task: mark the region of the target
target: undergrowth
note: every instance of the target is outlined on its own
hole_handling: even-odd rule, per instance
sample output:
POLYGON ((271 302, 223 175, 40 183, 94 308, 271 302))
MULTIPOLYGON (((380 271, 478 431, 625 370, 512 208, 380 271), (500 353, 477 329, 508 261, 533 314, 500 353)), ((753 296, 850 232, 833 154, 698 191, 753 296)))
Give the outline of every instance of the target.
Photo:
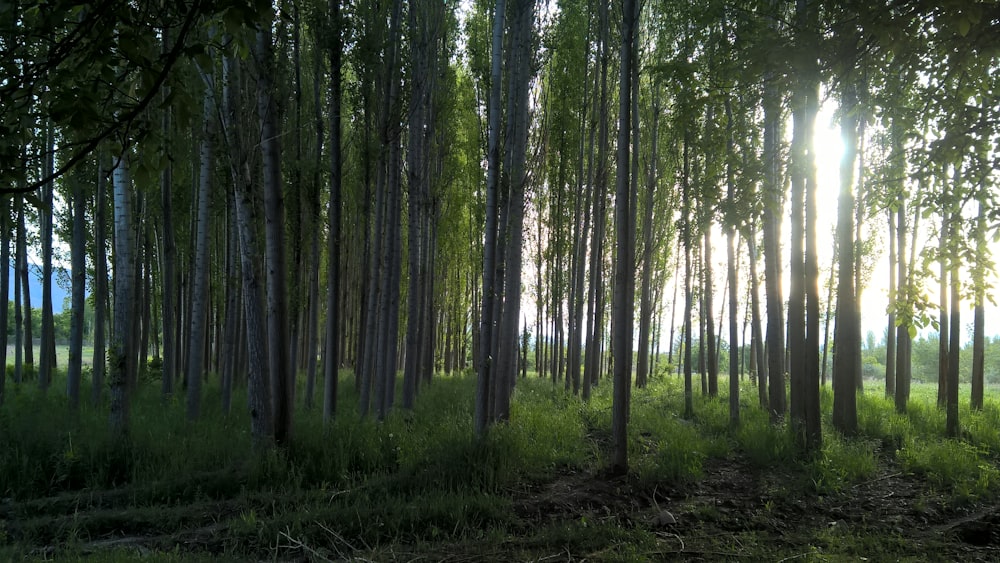
MULTIPOLYGON (((331 556, 402 542, 475 541, 497 542, 525 526, 512 503, 511 491, 567 473, 600 473, 610 449, 611 384, 601 384, 586 404, 545 380, 530 377, 518 381, 510 422, 495 426, 482 441, 472 437, 473 377, 440 377, 422 389, 414 411, 394 410, 384 422, 359 418, 351 374, 343 373, 338 414, 328 426, 322 422, 320 409, 298 409, 290 447, 261 454, 252 448, 245 409, 223 414, 216 377, 208 383, 200 420, 187 422, 181 397, 162 399, 156 385, 144 385, 132 402, 129 439, 124 446, 112 440, 107 428, 107 406, 84 404, 74 413, 54 385, 47 395, 28 385, 8 385, 7 402, 0 409, 0 495, 6 499, 0 556, 25 555, 17 549, 32 545, 84 545, 114 533, 169 534, 176 529, 224 526, 227 531, 217 556, 272 552, 281 545, 303 550, 321 546, 331 556)), ((744 383, 739 425, 731 424, 727 397, 694 396, 694 418, 683 419, 683 388, 678 378, 667 378, 633 391, 629 429, 629 454, 636 484, 651 487, 698 482, 711 460, 744 459, 753 471, 791 470, 813 494, 828 495, 876 478, 883 459, 895 461, 901 470, 922 477, 960 503, 994 495, 1000 486, 995 460, 1000 449, 1000 410, 992 401, 979 413, 962 406, 963 438, 943 439, 944 414, 930 404, 913 401, 905 414, 897 413, 893 403, 870 391, 859 398, 859 436, 840 437, 825 416, 822 450, 805 455, 785 423, 773 424, 766 410, 756 406, 756 390, 744 383)), ((563 523, 545 527, 525 542, 591 541, 595 537, 641 545, 649 541, 640 528, 616 531, 618 523, 563 523)), ((821 398, 827 414, 833 397, 825 388, 821 398)), ((236 392, 232 405, 245 405, 245 395, 236 392)), ((163 560, 175 560, 168 549, 163 560)))

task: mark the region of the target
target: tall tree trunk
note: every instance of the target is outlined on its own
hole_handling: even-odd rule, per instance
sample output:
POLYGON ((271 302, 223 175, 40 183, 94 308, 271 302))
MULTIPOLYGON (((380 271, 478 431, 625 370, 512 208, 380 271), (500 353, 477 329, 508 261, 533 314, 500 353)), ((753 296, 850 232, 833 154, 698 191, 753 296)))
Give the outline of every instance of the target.
MULTIPOLYGON (((807 68, 808 85, 805 89, 805 129, 806 157, 804 164, 805 184, 805 251, 804 262, 806 313, 805 358, 803 384, 803 393, 806 430, 806 448, 811 451, 819 451, 822 445, 819 351, 820 326, 819 271, 817 245, 817 197, 818 189, 814 140, 815 125, 819 102, 819 70, 814 59, 810 59, 807 68)), ((811 53, 819 50, 818 2, 810 2, 805 8, 808 28, 807 47, 811 53)))
POLYGON ((4 403, 6 397, 7 361, 8 336, 10 296, 10 258, 11 226, 10 222, 12 197, 2 197, 0 201, 0 293, 3 297, 4 304, 0 310, 0 339, 0 406, 4 403))
POLYGON ((124 439, 128 432, 128 415, 127 381, 130 360, 134 359, 134 352, 128 347, 133 343, 127 334, 131 327, 133 284, 133 250, 131 205, 130 201, 131 183, 129 172, 129 156, 126 148, 113 170, 115 246, 114 293, 114 315, 112 336, 109 349, 110 365, 108 380, 111 398, 110 423, 112 434, 119 440, 124 439))
POLYGON ((534 19, 535 0, 518 0, 511 24, 512 44, 509 94, 513 101, 513 112, 509 114, 511 134, 506 140, 510 147, 508 176, 510 183, 506 217, 509 249, 506 256, 504 305, 501 326, 500 354, 496 374, 499 383, 496 401, 496 412, 500 420, 508 420, 510 415, 510 393, 516 379, 518 351, 518 329, 520 321, 520 309, 523 227, 523 214, 527 176, 526 164, 528 133, 528 91, 532 54, 532 23, 534 19))
MULTIPOLYGON (((708 390, 708 395, 712 397, 718 397, 718 365, 717 358, 714 353, 716 341, 716 330, 714 318, 714 287, 713 280, 714 276, 712 262, 711 219, 706 224, 703 236, 704 245, 703 256, 703 274, 704 278, 703 291, 704 308, 700 315, 705 324, 705 339, 700 346, 701 354, 705 362, 705 371, 707 376, 708 390)), ((706 211, 706 215, 710 217, 710 211, 706 211)))
POLYGON ((690 137, 686 132, 683 139, 682 211, 681 221, 684 246, 684 289, 685 303, 683 315, 682 341, 684 389, 684 419, 690 419, 694 417, 693 404, 692 357, 691 347, 692 343, 692 326, 693 302, 692 279, 692 224, 690 173, 690 137))
POLYGON ((241 107, 239 69, 234 56, 227 56, 224 61, 226 81, 224 91, 225 108, 223 112, 229 159, 230 173, 234 188, 234 202, 239 239, 243 303, 246 337, 238 339, 240 346, 246 345, 248 397, 251 425, 251 435, 255 446, 262 447, 272 443, 274 432, 269 374, 265 309, 261 293, 260 275, 257 270, 257 261, 260 256, 256 239, 257 222, 253 205, 253 183, 248 161, 249 156, 240 126, 241 107))
POLYGON ((485 435, 490 418, 490 407, 495 373, 495 358, 491 357, 493 333, 497 319, 493 319, 494 303, 497 298, 494 286, 494 274, 496 267, 496 250, 498 231, 498 210, 497 205, 500 171, 501 79, 503 36, 506 7, 506 0, 496 0, 492 34, 490 89, 488 104, 488 122, 487 175, 482 298, 480 338, 480 362, 475 399, 474 428, 476 436, 481 438, 485 435))
MULTIPOLYGON (((818 106, 819 76, 814 57, 802 59, 798 85, 793 94, 793 114, 794 124, 792 154, 792 230, 791 295, 789 303, 789 334, 791 401, 792 419, 800 445, 808 451, 818 451, 822 441, 820 410, 818 265, 816 243, 816 194, 817 190, 815 152, 813 145, 814 127, 818 106)), ((818 48, 818 5, 808 0, 798 0, 796 6, 797 40, 802 50, 814 54, 818 48)))
POLYGON ((267 306, 268 364, 272 384, 274 408, 274 439, 281 446, 290 439, 294 386, 294 375, 290 374, 286 280, 285 253, 285 223, 280 160, 279 123, 273 90, 274 62, 270 19, 266 19, 258 30, 254 49, 258 70, 257 95, 257 108, 261 126, 261 154, 263 165, 265 236, 265 256, 267 267, 267 306))
MULTIPOLYGON (((53 379, 55 368, 55 340, 52 296, 53 272, 53 229, 54 213, 40 212, 42 255, 42 318, 39 371, 39 386, 43 391, 48 389, 53 379)), ((51 177, 54 166, 54 150, 53 127, 50 122, 44 125, 44 142, 47 155, 44 159, 43 174, 47 177, 51 177)), ((49 181, 42 188, 41 198, 44 209, 53 210, 54 181, 49 181)))
POLYGON ((200 69, 205 86, 203 102, 203 136, 201 141, 199 187, 197 195, 197 213, 194 276, 192 287, 192 310, 188 364, 186 368, 187 378, 187 404, 186 414, 189 421, 196 420, 200 414, 202 381, 205 370, 205 363, 203 355, 203 344, 207 338, 207 316, 209 308, 209 271, 210 267, 209 244, 209 201, 212 189, 212 172, 214 164, 213 146, 216 118, 214 83, 212 69, 200 69))
POLYGON ((945 210, 942 214, 939 243, 939 263, 940 267, 939 282, 939 340, 937 402, 938 408, 946 408, 949 361, 949 310, 948 306, 949 298, 947 247, 948 232, 950 228, 950 214, 945 210))
POLYGON ((888 220, 889 266, 889 296, 890 304, 886 334, 885 395, 886 399, 895 397, 896 381, 896 306, 898 295, 896 270, 898 262, 896 248, 896 211, 890 208, 887 212, 888 220))
POLYGON ((221 379, 222 406, 224 414, 229 414, 231 407, 231 398, 237 365, 239 323, 241 319, 239 313, 241 301, 241 291, 239 273, 239 237, 238 226, 232 194, 227 198, 228 208, 227 213, 225 278, 225 315, 221 354, 222 361, 221 379))
POLYGON ((636 385, 645 388, 650 361, 650 328, 652 317, 652 309, 653 237, 652 233, 654 197, 657 180, 658 131, 659 119, 659 87, 654 85, 652 101, 652 119, 650 145, 650 155, 644 204, 645 208, 642 237, 643 241, 643 250, 640 297, 639 341, 637 362, 636 385))
POLYGON ((331 70, 330 95, 330 199, 328 205, 328 226, 329 230, 327 244, 328 258, 327 281, 327 316, 325 342, 323 421, 327 424, 331 422, 336 410, 338 395, 338 371, 340 360, 338 331, 341 318, 340 287, 341 283, 340 268, 342 250, 341 231, 341 200, 342 178, 341 133, 341 66, 342 44, 340 5, 342 0, 329 0, 332 40, 329 52, 331 70))
MULTIPOLYGON (((173 178, 173 164, 169 158, 160 176, 160 192, 162 229, 161 258, 161 297, 163 342, 161 388, 164 397, 172 397, 176 375, 176 353, 175 328, 177 316, 176 275, 176 247, 173 223, 172 188, 173 178)), ((169 105, 162 113, 161 130, 164 138, 169 138, 172 131, 172 114, 169 105)))
MULTIPOLYGON (((67 375, 67 394, 71 408, 75 410, 79 406, 82 366, 86 271, 86 194, 78 174, 74 173, 70 179, 72 187, 72 233, 71 256, 71 277, 72 281, 69 361, 67 375)), ((5 261, 0 257, 0 263, 5 261)), ((0 288, 0 294, 4 289, 0 288)))
MULTIPOLYGON (((960 257, 957 248, 961 221, 960 215, 952 217, 949 225, 950 245, 948 259, 950 278, 950 325, 948 363, 946 386, 946 433, 949 437, 958 438, 962 435, 959 419, 959 382, 961 339, 962 335, 961 318, 961 300, 960 257)), ((956 171, 956 181, 959 176, 956 171)))
MULTIPOLYGON (((740 403, 739 372, 740 365, 736 358, 739 347, 737 253, 737 231, 738 217, 731 216, 726 219, 727 241, 727 275, 729 295, 729 400, 730 424, 736 427, 740 422, 740 403)), ((728 95, 725 99, 726 125, 726 176, 727 198, 731 211, 737 207, 735 173, 733 166, 735 155, 735 144, 732 105, 728 95)))
MULTIPOLYGON (((910 360, 911 346, 910 330, 912 325, 908 323, 897 326, 897 354, 896 367, 897 371, 896 392, 894 399, 896 410, 900 413, 906 412, 910 389, 911 377, 911 364, 910 360)), ((902 305, 908 309, 913 306, 911 302, 912 283, 910 270, 908 269, 906 255, 906 237, 905 194, 901 191, 897 209, 897 231, 898 275, 899 291, 904 301, 902 305)), ((912 225, 913 236, 911 240, 909 264, 913 265, 915 257, 917 222, 919 218, 919 206, 915 206, 914 218, 912 225)))
MULTIPOLYGON (((806 124, 806 110, 807 86, 799 85, 792 95, 793 135, 791 149, 790 177, 791 182, 790 201, 791 214, 790 225, 790 259, 789 274, 790 278, 787 325, 787 351, 789 358, 789 402, 790 424, 797 443, 803 449, 806 445, 805 422, 805 392, 804 387, 806 354, 805 343, 806 332, 804 247, 805 239, 805 162, 807 149, 806 124)), ((805 2, 798 1, 797 23, 801 28, 804 23, 804 16, 800 9, 805 2)), ((805 83, 804 69, 799 68, 798 83, 805 83)), ((804 31, 798 30, 799 42, 804 31)))
POLYGON ((584 161, 588 112, 594 111, 588 107, 589 97, 589 89, 590 31, 588 26, 587 36, 585 40, 582 108, 580 114, 580 140, 578 152, 578 162, 577 185, 574 210, 574 218, 573 285, 571 293, 571 328, 569 338, 569 374, 574 395, 579 394, 581 382, 581 351, 584 322, 584 279, 586 275, 586 253, 591 214, 589 210, 593 191, 593 184, 585 178, 584 161))
POLYGON ((973 410, 982 410, 984 401, 984 353, 985 303, 986 295, 985 272, 988 267, 988 261, 989 252, 986 240, 987 216, 987 207, 984 194, 980 194, 978 204, 979 208, 975 231, 976 253, 976 263, 973 270, 974 310, 973 333, 973 345, 970 406, 973 410))
POLYGON ((837 233, 839 257, 838 285, 837 290, 838 299, 835 341, 833 425, 843 434, 852 435, 857 432, 857 398, 855 369, 859 340, 856 333, 858 329, 854 287, 854 231, 853 226, 854 200, 854 164, 857 154, 858 118, 854 112, 857 105, 857 98, 852 86, 848 86, 843 96, 844 113, 841 124, 844 147, 840 169, 841 183, 838 201, 838 214, 837 233))
POLYGON ((596 173, 593 202, 594 225, 590 253, 590 283, 588 291, 588 321, 582 396, 584 400, 589 400, 593 384, 598 381, 600 369, 604 321, 604 286, 603 277, 605 226, 606 218, 606 202, 608 187, 608 173, 607 152, 609 144, 608 135, 608 71, 610 38, 609 7, 607 2, 598 2, 600 42, 599 52, 600 70, 599 106, 597 117, 599 121, 598 132, 596 173))
POLYGON ((23 333, 24 369, 29 375, 34 375, 34 356, 32 312, 29 273, 27 257, 27 236, 26 232, 24 203, 22 198, 17 219, 17 241, 16 245, 17 259, 19 266, 18 272, 22 294, 23 333))
POLYGON ((783 301, 781 288, 780 223, 782 200, 779 151, 781 134, 780 122, 781 118, 780 102, 772 76, 764 79, 764 161, 765 166, 763 235, 765 271, 765 286, 767 317, 766 355, 768 362, 769 413, 771 421, 776 422, 784 416, 786 408, 784 357, 785 353, 784 337, 783 301))
POLYGON ((611 463, 613 472, 624 473, 628 470, 628 451, 627 428, 630 398, 632 357, 632 339, 634 308, 634 292, 629 291, 634 275, 634 231, 632 227, 632 195, 630 187, 630 146, 632 95, 632 65, 636 65, 635 48, 636 4, 634 0, 623 0, 622 11, 622 34, 620 54, 619 108, 616 168, 615 218, 616 252, 613 292, 613 314, 612 347, 614 366, 612 415, 612 437, 614 446, 611 463))
POLYGON ((756 232, 756 222, 752 220, 748 239, 748 246, 750 277, 751 332, 754 351, 751 360, 756 365, 758 388, 758 398, 761 407, 768 408, 769 404, 768 383, 768 366, 765 356, 765 344, 761 325, 759 281, 757 263, 756 232))
POLYGON ((106 363, 105 346, 106 321, 108 297, 108 283, 106 241, 107 228, 106 223, 106 175, 104 167, 105 161, 103 154, 98 155, 98 165, 97 190, 95 201, 95 250, 94 327, 93 345, 94 353, 92 363, 92 404, 99 404, 103 390, 106 363))
POLYGON ((408 301, 402 407, 408 409, 413 408, 418 385, 422 355, 425 351, 425 316, 428 312, 424 306, 426 274, 426 264, 429 260, 428 239, 424 231, 429 203, 429 146, 434 133, 431 108, 433 79, 431 58, 435 56, 433 33, 436 29, 435 2, 412 2, 408 13, 410 32, 412 82, 410 107, 408 123, 407 164, 409 193, 408 202, 408 301))
POLYGON ((23 196, 19 194, 14 196, 15 229, 14 276, 14 320, 15 344, 14 383, 18 385, 22 382, 24 374, 23 361, 23 328, 22 295, 20 269, 21 269, 20 236, 17 226, 21 224, 21 215, 23 211, 23 196))

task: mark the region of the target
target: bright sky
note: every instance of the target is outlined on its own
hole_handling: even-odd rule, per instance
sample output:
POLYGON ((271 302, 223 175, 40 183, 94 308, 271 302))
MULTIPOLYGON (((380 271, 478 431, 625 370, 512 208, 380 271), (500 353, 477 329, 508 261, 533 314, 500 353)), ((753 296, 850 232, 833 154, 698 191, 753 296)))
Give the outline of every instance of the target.
MULTIPOLYGON (((839 165, 843 147, 838 125, 834 124, 835 102, 829 101, 822 105, 817 121, 814 141, 817 154, 817 167, 819 188, 818 203, 819 242, 818 247, 820 267, 827 270, 821 272, 821 284, 825 283, 834 247, 832 232, 836 224, 837 194, 839 187, 839 165)), ((877 342, 881 339, 887 325, 888 288, 889 284, 888 237, 887 220, 883 212, 868 222, 867 232, 877 240, 875 250, 879 255, 868 285, 862 293, 862 338, 869 330, 875 333, 877 342)), ((1000 334, 1000 308, 987 302, 985 331, 987 335, 1000 334)), ((963 301, 961 312, 963 325, 967 329, 964 337, 970 342, 973 305, 971 301, 963 301)), ((934 227, 933 219, 920 219, 918 240, 924 240, 933 235, 934 227)), ((932 286, 924 288, 932 303, 937 303, 938 288, 936 280, 928 281, 932 286)), ((988 277, 988 284, 1000 288, 1000 278, 994 270, 988 277)), ((993 243, 990 248, 994 257, 1000 259, 1000 245, 993 243)), ((935 332, 931 326, 920 333, 935 332)), ((785 229, 783 234, 787 235, 787 217, 785 229)))

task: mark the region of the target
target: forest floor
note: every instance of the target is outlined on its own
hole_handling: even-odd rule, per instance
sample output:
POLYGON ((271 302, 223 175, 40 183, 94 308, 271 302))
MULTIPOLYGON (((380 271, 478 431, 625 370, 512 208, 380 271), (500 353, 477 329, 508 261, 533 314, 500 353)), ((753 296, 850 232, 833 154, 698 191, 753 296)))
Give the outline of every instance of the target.
MULTIPOLYGON (((247 551, 246 528, 255 526, 255 508, 296 506, 297 516, 308 519, 310 512, 322 510, 318 498, 267 498, 268 493, 249 494, 235 469, 164 483, 117 490, 87 491, 0 505, 4 537, 32 538, 31 545, 20 544, 20 555, 36 560, 147 561, 247 560, 292 562, 350 560, 367 561, 640 561, 645 560, 736 561, 1000 561, 1000 503, 957 503, 921 477, 906 473, 885 456, 874 478, 828 495, 818 495, 802 482, 807 477, 795 469, 759 469, 738 456, 706 461, 700 480, 678 485, 646 482, 633 478, 562 468, 546 476, 517 484, 497 493, 509 501, 509 512, 493 520, 473 517, 465 530, 441 530, 441 538, 368 545, 362 537, 344 537, 330 520, 317 515, 309 540, 280 528, 274 537, 247 551), (213 497, 230 491, 229 498, 207 498, 198 490, 213 491, 213 497)), ((377 518, 364 524, 381 526, 377 518)))
MULTIPOLYGON (((1000 437, 1000 409, 992 404, 981 414, 968 414, 964 440, 942 440, 940 413, 931 405, 900 416, 878 397, 862 402, 860 437, 847 440, 826 429, 823 451, 807 459, 795 450, 786 428, 771 425, 762 411, 745 404, 745 422, 737 429, 729 427, 724 400, 699 398, 694 420, 678 418, 674 383, 635 395, 630 432, 632 471, 624 477, 603 472, 610 433, 606 396, 584 405, 541 381, 520 389, 510 425, 498 429, 483 443, 471 439, 468 407, 461 399, 471 390, 469 380, 440 381, 413 415, 397 414, 382 424, 343 417, 332 430, 307 416, 300 421, 298 441, 288 450, 248 456, 241 418, 210 417, 194 428, 184 422, 182 410, 161 419, 144 417, 126 459, 101 447, 99 436, 52 430, 50 435, 32 417, 45 412, 33 398, 13 408, 21 417, 0 413, 0 518, 0 561, 383 561, 892 561, 1000 561, 1000 502, 996 453, 1000 437), (35 427, 34 441, 13 440, 35 427)), ((75 422, 87 426, 104 416, 98 408, 75 422)))

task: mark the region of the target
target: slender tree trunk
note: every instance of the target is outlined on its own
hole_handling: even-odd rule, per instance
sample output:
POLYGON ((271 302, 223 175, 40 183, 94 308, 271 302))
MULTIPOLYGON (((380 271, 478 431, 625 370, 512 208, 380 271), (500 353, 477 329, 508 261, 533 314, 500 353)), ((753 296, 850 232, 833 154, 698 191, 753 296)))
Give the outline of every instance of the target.
POLYGON ((691 205, 690 170, 690 138, 686 132, 683 141, 682 210, 681 222, 684 245, 684 289, 685 303, 683 316, 682 341, 684 389, 684 397, 685 401, 684 414, 684 419, 690 419, 694 417, 693 404, 692 357, 691 349, 692 343, 691 333, 692 329, 693 299, 692 282, 692 241, 691 224, 692 220, 691 205))
POLYGON ((898 293, 896 277, 896 270, 898 262, 896 248, 896 230, 895 211, 890 208, 887 213, 888 217, 889 271, 889 293, 890 307, 888 315, 888 323, 886 336, 885 398, 891 398, 895 397, 896 381, 896 305, 898 298, 898 293))
MULTIPOLYGON (((23 323, 21 278, 20 274, 21 262, 19 232, 15 232, 14 273, 14 320, 15 342, 14 384, 21 385, 23 378, 23 323)), ((15 230, 20 223, 23 210, 23 195, 14 195, 15 230)))
POLYGON ((650 157, 644 205, 645 209, 642 238, 643 244, 642 273, 640 295, 639 346, 637 362, 636 385, 645 388, 650 360, 650 335, 652 315, 652 303, 653 243, 652 226, 654 218, 653 206, 657 177, 657 170, 659 110, 659 88, 654 85, 652 103, 652 120, 650 146, 650 157))
POLYGON ((26 232, 24 204, 22 199, 19 208, 17 230, 17 244, 16 249, 19 268, 18 272, 22 294, 23 334, 24 368, 28 375, 34 375, 34 359, 32 310, 31 301, 29 273, 27 258, 27 236, 26 232))
POLYGON ((754 351, 751 360, 756 365, 758 388, 758 398, 761 407, 768 408, 769 404, 768 383, 768 365, 766 361, 762 328, 761 324, 759 283, 757 263, 756 230, 755 222, 751 222, 751 230, 747 240, 748 246, 750 277, 751 327, 751 335, 754 351))
POLYGON ((0 200, 0 293, 3 297, 4 304, 0 310, 0 339, 0 406, 4 403, 6 396, 6 389, 8 350, 8 336, 10 296, 10 258, 11 226, 10 222, 12 197, 5 197, 0 200))
POLYGON ((205 86, 203 102, 203 112, 204 126, 200 152, 200 172, 197 205, 197 223, 194 270, 194 279, 192 287, 192 312, 188 364, 186 368, 187 376, 187 419, 191 421, 196 420, 200 414, 202 381, 205 370, 205 363, 203 355, 203 344, 207 337, 207 315, 209 307, 209 270, 210 266, 209 245, 209 204, 212 188, 212 172, 214 164, 213 146, 216 118, 216 110, 214 102, 214 79, 211 69, 200 69, 205 86))
POLYGON ((585 41, 584 66, 582 108, 580 114, 580 140, 578 154, 577 186, 574 209, 574 219, 573 284, 571 294, 571 327, 569 339, 569 374, 574 395, 579 394, 581 382, 581 351, 584 320, 584 279, 586 275, 586 251, 591 215, 588 211, 593 193, 593 183, 585 180, 584 155, 588 113, 589 87, 590 32, 589 27, 585 41))
POLYGON ((129 406, 127 395, 129 364, 134 355, 129 346, 132 340, 127 334, 131 326, 133 283, 133 255, 131 206, 130 202, 131 182, 129 174, 129 156, 126 151, 120 158, 113 171, 114 184, 115 270, 115 301, 113 327, 109 353, 110 357, 108 379, 111 398, 110 423, 112 434, 120 441, 128 435, 129 406))
POLYGON ((780 222, 782 203, 779 158, 781 120, 780 101, 774 84, 766 81, 764 99, 764 151, 765 169, 763 237, 765 270, 765 287, 767 314, 767 346, 769 401, 770 420, 775 423, 785 415, 786 407, 784 368, 784 324, 780 258, 780 222))
POLYGON ((294 387, 294 375, 290 374, 286 280, 285 253, 285 219, 280 162, 279 123, 273 90, 274 62, 270 20, 266 20, 258 30, 254 54, 258 66, 257 103, 258 116, 260 120, 262 140, 260 144, 263 169, 265 236, 265 253, 267 268, 267 305, 268 363, 274 397, 274 439, 280 445, 286 444, 290 438, 294 387))
POLYGON ((506 0, 496 0, 492 36, 491 65, 488 122, 487 177, 482 298, 480 338, 480 362, 475 399, 474 428, 476 436, 481 438, 485 435, 490 418, 490 407, 494 385, 495 359, 491 357, 493 333, 497 319, 493 319, 494 303, 497 298, 494 286, 494 274, 496 267, 496 251, 498 227, 498 214, 497 203, 500 173, 500 147, 499 140, 501 117, 501 76, 503 35, 506 6, 506 0))
POLYGON ((717 358, 714 353, 716 341, 716 329, 713 314, 714 303, 713 301, 714 295, 711 230, 711 221, 708 221, 703 236, 704 245, 703 256, 703 274, 704 278, 703 293, 704 309, 700 315, 705 324, 705 339, 700 346, 702 356, 705 361, 705 371, 707 375, 708 395, 712 397, 718 397, 718 365, 717 358))
MULTIPOLYGON (((176 352, 175 329, 177 313, 176 276, 176 247, 173 223, 172 198, 172 163, 169 158, 161 176, 161 209, 162 231, 161 276, 161 295, 163 342, 163 357, 161 383, 163 397, 172 397, 176 373, 176 352)), ((163 112, 161 127, 164 138, 169 138, 172 128, 172 115, 169 105, 163 112)))
POLYGON ((329 54, 331 68, 330 97, 330 199, 328 205, 328 225, 329 229, 327 245, 328 257, 327 284, 327 316, 325 342, 323 421, 327 424, 331 422, 337 409, 338 389, 338 370, 340 361, 338 332, 341 310, 339 299, 341 282, 340 267, 342 250, 341 233, 341 199, 342 177, 341 134, 341 65, 342 43, 340 5, 342 0, 329 0, 332 40, 329 54))
MULTIPOLYGON (((268 364, 267 333, 261 284, 256 262, 260 256, 256 239, 257 224, 253 204, 252 179, 239 118, 241 114, 239 70, 234 56, 227 56, 224 61, 226 78, 224 98, 224 129, 229 152, 230 173, 234 187, 234 202, 240 250, 241 274, 244 315, 245 338, 237 338, 241 348, 246 345, 248 400, 251 423, 251 435, 255 445, 261 448, 272 443, 274 433, 268 364)), ((245 357, 240 352, 237 357, 245 357)))
MULTIPOLYGON (((740 422, 740 412, 739 363, 736 358, 739 347, 737 253, 737 231, 738 217, 731 216, 726 220, 727 240, 727 275, 729 294, 729 400, 730 424, 736 427, 740 422)), ((736 185, 733 164, 735 157, 735 146, 732 105, 728 95, 725 100, 726 124, 726 176, 727 200, 732 209, 736 209, 736 185)))
POLYGON ((988 267, 988 248, 986 240, 987 216, 988 208, 984 199, 984 195, 980 194, 978 204, 979 210, 975 228, 976 256, 976 264, 973 269, 974 303, 973 342, 970 407, 974 410, 982 410, 984 405, 984 357, 985 301, 986 297, 985 272, 988 267))
POLYGON ((939 282, 939 341, 937 402, 938 408, 946 408, 949 362, 949 311, 948 307, 949 297, 947 247, 948 232, 950 228, 950 215, 946 210, 942 215, 939 243, 939 263, 940 267, 939 282))
POLYGON ((241 287, 240 283, 238 262, 239 244, 238 222, 235 215, 235 206, 231 195, 227 199, 229 204, 227 214, 227 232, 225 278, 225 315, 221 353, 222 364, 221 371, 221 388, 223 413, 229 414, 231 407, 231 397, 237 365, 237 344, 241 287))
MULTIPOLYGON (((950 325, 948 363, 946 386, 946 433, 949 437, 958 438, 962 435, 959 419, 959 386, 960 356, 962 332, 961 321, 961 298, 960 259, 957 250, 950 250, 948 261, 950 278, 950 325)), ((950 246, 957 246, 961 221, 959 216, 953 216, 949 224, 950 234, 950 246)))
MULTIPOLYGON (((896 330, 897 348, 896 370, 897 368, 896 389, 894 400, 897 412, 906 413, 910 390, 911 376, 910 349, 911 347, 910 324, 901 324, 896 330)), ((912 283, 907 265, 906 252, 906 219, 905 194, 900 192, 897 208, 897 230, 898 276, 899 292, 903 301, 902 306, 908 309, 912 306, 911 299, 912 283)), ((914 263, 916 242, 915 237, 910 248, 910 264, 914 263)), ((915 212, 912 227, 914 237, 916 236, 917 220, 920 214, 915 212)))
POLYGON ((624 473, 628 470, 628 451, 627 426, 630 402, 632 355, 632 338, 634 307, 634 291, 629 291, 634 279, 634 231, 632 227, 632 195, 630 187, 630 146, 632 95, 632 65, 636 65, 635 46, 636 3, 632 0, 623 0, 622 11, 622 30, 619 93, 619 122, 616 167, 615 233, 617 242, 613 291, 613 317, 612 346, 614 365, 612 416, 612 437, 614 445, 611 463, 613 472, 624 473))
MULTIPOLYGON (((77 174, 73 174, 70 180, 72 187, 72 228, 71 261, 71 277, 72 281, 69 362, 67 374, 67 394, 71 408, 75 410, 79 405, 82 368, 86 271, 86 197, 83 184, 77 174)), ((0 262, 6 262, 1 257, 0 262)), ((5 316, 6 309, 2 312, 5 316)), ((4 288, 0 288, 1 294, 4 288)))
POLYGON ((98 155, 98 167, 97 190, 95 202, 95 235, 94 239, 95 266, 93 360, 92 361, 92 402, 95 406, 100 402, 104 385, 105 363, 105 339, 108 296, 108 282, 106 244, 106 178, 103 155, 98 155))
POLYGON ((857 433, 857 399, 855 370, 859 339, 856 334, 858 328, 854 286, 854 245, 853 234, 854 192, 854 164, 857 154, 858 119, 854 111, 857 105, 856 92, 849 86, 843 96, 844 112, 841 125, 844 148, 841 164, 841 183, 838 204, 838 216, 837 231, 839 259, 838 286, 837 290, 838 300, 835 339, 835 357, 833 378, 834 390, 833 424, 842 434, 851 435, 857 433))
MULTIPOLYGON (((40 211, 42 255, 42 318, 39 372, 39 386, 44 392, 51 385, 55 368, 55 340, 52 296, 53 272, 53 228, 54 214, 40 211)), ((47 155, 44 159, 43 172, 49 178, 54 167, 53 134, 53 128, 50 122, 44 125, 44 141, 47 155)), ((42 188, 41 198, 44 209, 53 209, 54 181, 49 181, 42 188)))
POLYGON ((608 178, 607 150, 609 145, 608 136, 608 68, 610 39, 609 7, 607 2, 598 2, 600 41, 600 82, 599 95, 597 157, 593 204, 594 226, 590 252, 590 285, 588 291, 588 308, 589 312, 582 396, 584 400, 590 400, 591 388, 599 379, 604 320, 604 289, 603 276, 606 205, 608 178))

